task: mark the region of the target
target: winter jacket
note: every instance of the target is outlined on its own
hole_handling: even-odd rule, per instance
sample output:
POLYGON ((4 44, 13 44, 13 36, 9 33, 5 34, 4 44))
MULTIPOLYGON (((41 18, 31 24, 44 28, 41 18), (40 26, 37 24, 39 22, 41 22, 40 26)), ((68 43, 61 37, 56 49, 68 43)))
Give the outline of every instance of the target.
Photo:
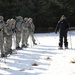
POLYGON ((69 24, 67 20, 65 19, 66 20, 58 21, 58 22, 57 26, 55 30, 55 32, 56 34, 59 29, 59 32, 63 32, 61 33, 66 32, 69 30, 69 24))
POLYGON ((30 32, 34 32, 35 28, 34 24, 32 22, 31 24, 27 24, 29 25, 28 28, 30 32))

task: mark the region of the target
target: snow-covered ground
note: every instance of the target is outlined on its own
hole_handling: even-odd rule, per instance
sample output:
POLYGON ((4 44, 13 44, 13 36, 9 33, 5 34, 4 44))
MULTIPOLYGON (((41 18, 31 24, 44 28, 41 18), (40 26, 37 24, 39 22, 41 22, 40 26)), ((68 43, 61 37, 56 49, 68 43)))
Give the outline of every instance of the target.
MULTIPOLYGON (((37 43, 39 44, 37 45, 33 45, 31 40, 30 42, 31 37, 30 39, 29 37, 29 47, 27 48, 23 48, 22 50, 18 50, 17 53, 18 54, 13 54, 9 56, 11 57, 4 58, 0 58, 0 75, 75 75, 75 44, 74 46, 75 42, 75 31, 70 31, 68 34, 69 49, 58 50, 59 34, 55 34, 54 32, 52 33, 39 33, 35 34, 35 38, 37 43)), ((15 46, 13 42, 13 47, 15 46)))

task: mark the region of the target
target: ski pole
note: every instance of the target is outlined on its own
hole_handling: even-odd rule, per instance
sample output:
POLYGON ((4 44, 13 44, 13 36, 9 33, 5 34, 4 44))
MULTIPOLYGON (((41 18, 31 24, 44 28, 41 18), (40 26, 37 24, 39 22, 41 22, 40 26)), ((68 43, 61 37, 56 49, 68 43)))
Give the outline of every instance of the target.
POLYGON ((31 47, 33 47, 32 38, 30 35, 30 39, 31 47))
POLYGON ((40 43, 36 37, 37 36, 34 36, 38 43, 40 44, 40 43))
POLYGON ((71 41, 72 37, 71 39, 71 34, 69 30, 70 42, 71 48, 72 50, 72 39, 71 41))

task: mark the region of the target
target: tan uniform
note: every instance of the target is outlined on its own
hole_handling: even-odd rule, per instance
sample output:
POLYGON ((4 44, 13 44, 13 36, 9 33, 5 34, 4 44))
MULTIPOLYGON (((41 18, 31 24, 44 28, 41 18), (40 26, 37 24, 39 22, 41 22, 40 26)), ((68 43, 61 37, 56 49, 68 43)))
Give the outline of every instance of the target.
POLYGON ((28 24, 25 20, 24 20, 22 24, 22 47, 27 47, 27 42, 29 33, 28 24))
POLYGON ((34 34, 35 27, 32 21, 32 18, 29 18, 28 21, 29 22, 28 25, 29 32, 29 36, 31 36, 33 43, 33 44, 38 45, 35 43, 35 39, 33 34, 34 34), (31 22, 31 23, 30 24, 30 22, 31 22))
POLYGON ((21 37, 22 33, 22 25, 23 19, 20 15, 17 19, 16 24, 16 49, 22 49, 20 46, 21 37))
POLYGON ((35 43, 35 39, 33 33, 34 35, 34 24, 29 24, 29 36, 31 36, 33 43, 34 45, 35 43))
MULTIPOLYGON (((13 31, 12 33, 11 23, 8 24, 4 27, 4 32, 5 42, 6 40, 5 44, 5 48, 6 54, 12 54, 12 48, 11 50, 12 44, 12 37, 13 31)), ((9 21, 11 22, 11 20, 9 21)))
POLYGON ((0 22, 0 50, 1 54, 4 54, 3 46, 4 42, 3 31, 5 23, 4 22, 0 22))

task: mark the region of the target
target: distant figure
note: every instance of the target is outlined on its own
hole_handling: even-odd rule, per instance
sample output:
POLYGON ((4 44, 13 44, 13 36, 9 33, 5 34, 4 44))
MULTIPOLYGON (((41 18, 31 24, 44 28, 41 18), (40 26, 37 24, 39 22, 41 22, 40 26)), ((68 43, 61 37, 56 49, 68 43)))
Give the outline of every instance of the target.
POLYGON ((27 22, 28 18, 26 18, 28 17, 24 18, 22 25, 22 47, 27 48, 28 44, 27 46, 28 35, 29 33, 28 26, 28 20, 27 22))
POLYGON ((5 53, 6 55, 11 54, 12 54, 12 47, 11 49, 12 43, 12 34, 13 34, 11 26, 12 26, 12 24, 11 19, 8 19, 7 22, 6 26, 4 28, 4 33, 5 43, 4 48, 5 46, 5 53))
POLYGON ((28 26, 29 32, 29 36, 31 36, 33 44, 36 45, 38 44, 34 42, 37 41, 35 39, 33 33, 34 35, 35 27, 33 21, 32 17, 31 19, 30 17, 28 20, 28 26))
POLYGON ((21 46, 20 48, 20 44, 19 46, 21 39, 22 29, 23 17, 22 16, 18 16, 16 20, 16 25, 15 23, 16 31, 16 48, 17 50, 21 50, 22 48, 21 46))
POLYGON ((4 17, 2 16, 0 16, 0 49, 1 57, 6 57, 3 47, 4 41, 4 33, 3 35, 5 23, 4 22, 4 17))
POLYGON ((64 43, 65 49, 68 49, 68 44, 67 37, 67 33, 69 29, 69 24, 65 16, 63 14, 58 22, 57 26, 55 30, 55 32, 56 34, 59 29, 59 49, 63 49, 63 37, 64 39, 64 43))

